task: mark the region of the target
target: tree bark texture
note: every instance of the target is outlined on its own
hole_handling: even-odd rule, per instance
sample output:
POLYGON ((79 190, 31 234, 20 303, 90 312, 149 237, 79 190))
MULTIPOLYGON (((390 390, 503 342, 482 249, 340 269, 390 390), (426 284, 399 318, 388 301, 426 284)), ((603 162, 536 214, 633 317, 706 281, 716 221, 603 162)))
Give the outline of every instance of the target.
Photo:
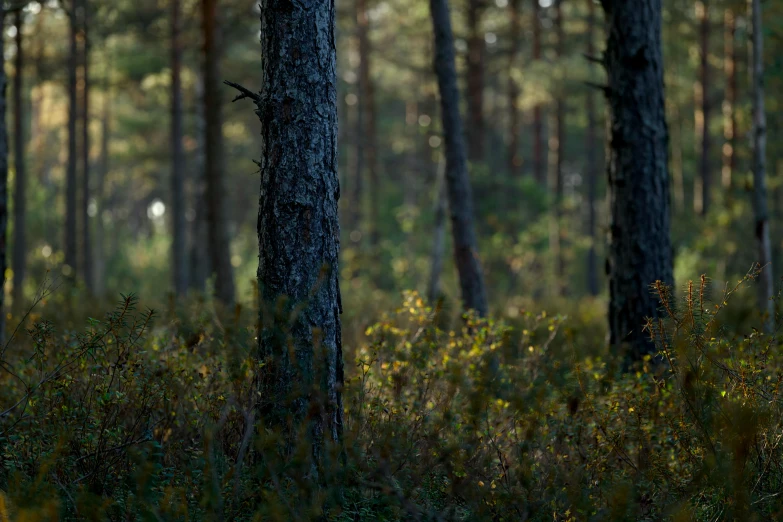
POLYGON ((181 79, 182 54, 181 29, 181 8, 179 0, 172 0, 171 5, 171 143, 172 164, 171 181, 172 237, 172 269, 173 287, 176 295, 182 296, 186 293, 188 286, 188 265, 186 237, 186 231, 187 225, 185 213, 184 177, 183 128, 182 90, 181 79))
POLYGON ((224 156, 221 75, 219 66, 221 58, 221 41, 218 19, 218 0, 202 0, 202 16, 204 35, 204 68, 205 152, 206 204, 207 216, 208 248, 212 271, 215 277, 214 286, 215 297, 225 305, 234 303, 235 293, 225 206, 226 195, 224 174, 225 166, 224 156))
POLYGON ((338 207, 340 192, 337 168, 337 111, 336 88, 335 13, 334 1, 308 1, 293 3, 287 0, 263 0, 261 4, 261 40, 263 52, 263 91, 256 101, 258 115, 262 125, 261 180, 258 221, 259 255, 258 279, 261 302, 259 352, 266 365, 261 387, 262 413, 268 425, 284 430, 290 447, 298 429, 304 429, 312 445, 312 459, 320 477, 337 463, 328 461, 326 446, 339 445, 343 427, 342 389, 343 375, 338 258, 340 233, 338 207))
POLYGON ((652 294, 650 286, 658 280, 673 285, 672 251, 670 241, 670 208, 667 149, 668 133, 665 115, 661 32, 662 28, 662 0, 601 0, 606 17, 607 47, 605 57, 608 76, 607 95, 611 116, 608 180, 611 216, 610 230, 611 238, 607 265, 610 291, 609 319, 611 347, 624 350, 628 361, 638 360, 656 350, 643 328, 647 317, 659 317, 659 300, 652 294))
POLYGON ((459 107, 459 93, 457 85, 454 44, 448 0, 429 0, 434 33, 434 47, 435 51, 434 66, 441 98, 441 113, 446 155, 446 180, 453 239, 455 261, 458 271, 464 309, 473 309, 480 315, 485 316, 488 310, 485 286, 478 253, 473 210, 472 192, 468 172, 463 130, 459 107))
POLYGON ((25 274, 26 248, 26 182, 25 155, 26 141, 24 129, 23 83, 24 65, 23 26, 23 13, 20 9, 15 12, 16 40, 16 46, 14 86, 14 154, 15 170, 14 205, 14 238, 12 264, 13 278, 13 307, 19 311, 23 298, 23 287, 25 274))
POLYGON ((758 251, 758 262, 763 267, 757 287, 759 310, 765 318, 764 328, 767 333, 774 331, 774 302, 772 298, 774 291, 774 285, 769 224, 769 217, 767 197, 766 174, 767 123, 765 107, 762 16, 761 0, 750 0, 752 30, 753 100, 753 203, 755 223, 755 233, 758 251))

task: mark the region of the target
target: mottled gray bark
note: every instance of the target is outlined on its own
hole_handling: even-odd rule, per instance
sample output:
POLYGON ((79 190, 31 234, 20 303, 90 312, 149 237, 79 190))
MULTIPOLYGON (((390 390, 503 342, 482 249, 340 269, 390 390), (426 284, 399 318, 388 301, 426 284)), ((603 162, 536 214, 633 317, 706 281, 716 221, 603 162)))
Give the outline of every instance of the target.
POLYGON ((75 277, 77 268, 77 166, 77 97, 78 23, 75 11, 78 2, 74 0, 69 11, 70 33, 70 50, 68 68, 68 154, 66 174, 65 205, 66 209, 64 247, 64 264, 70 267, 70 275, 75 277))
MULTIPOLYGON (((596 215, 598 170, 596 149, 597 145, 596 128, 595 94, 593 89, 587 89, 586 97, 587 126, 585 136, 587 200, 588 217, 587 222, 587 233, 590 239, 590 244, 587 254, 587 286, 590 296, 597 296, 599 292, 598 286, 596 244, 598 240, 596 230, 597 219, 596 215)), ((594 0, 586 0, 588 12, 587 23, 587 43, 586 54, 590 57, 595 55, 594 35, 595 21, 595 7, 594 0)))
POLYGON ((258 279, 261 302, 259 356, 265 363, 260 385, 261 412, 267 425, 284 433, 289 451, 301 426, 305 428, 311 444, 313 469, 320 481, 333 472, 337 462, 329 462, 326 446, 339 445, 342 436, 343 414, 341 391, 343 380, 338 259, 340 230, 338 214, 339 184, 337 169, 337 130, 335 8, 333 0, 292 3, 287 0, 263 0, 261 4, 261 27, 263 90, 260 95, 243 90, 239 97, 249 97, 255 101, 262 129, 261 180, 258 221, 259 255, 258 279))
POLYGON ((172 0, 171 5, 171 108, 171 155, 172 159, 171 186, 172 242, 172 274, 174 290, 177 296, 182 296, 186 293, 188 286, 188 261, 186 247, 186 230, 187 226, 185 212, 184 177, 184 157, 182 140, 183 134, 182 88, 181 83, 182 45, 180 37, 181 27, 180 0, 172 0))
POLYGON ((90 8, 87 0, 79 0, 82 38, 81 39, 81 67, 82 71, 81 86, 81 162, 82 166, 81 189, 81 254, 82 258, 81 267, 81 272, 87 292, 91 295, 94 291, 94 282, 91 234, 89 211, 89 205, 91 192, 90 187, 90 138, 89 134, 90 112, 89 98, 90 90, 89 64, 90 58, 90 43, 88 31, 90 8))
POLYGON ((434 66, 441 98, 441 113, 446 155, 446 179, 453 238, 455 260, 459 274, 463 305, 467 309, 475 310, 479 315, 486 315, 488 310, 485 286, 479 260, 474 222, 472 192, 468 172, 465 145, 465 141, 459 107, 459 96, 455 63, 454 45, 448 0, 429 0, 434 33, 434 47, 435 51, 434 66))
POLYGON ((610 293, 609 313, 610 343, 614 349, 623 351, 630 363, 656 350, 643 328, 647 317, 659 317, 658 300, 652 293, 650 285, 659 280, 666 284, 673 284, 672 252, 669 235, 670 227, 670 212, 668 166, 668 133, 665 115, 661 31, 661 0, 601 0, 606 15, 608 39, 605 60, 608 76, 607 96, 611 113, 610 152, 608 171, 611 217, 610 229, 611 239, 607 264, 610 293))
POLYGON ((14 238, 12 264, 13 278, 13 307, 19 311, 23 298, 23 286, 25 274, 26 246, 26 180, 25 157, 26 139, 24 129, 23 83, 24 65, 23 24, 23 13, 21 9, 15 11, 16 45, 14 87, 14 151, 15 173, 14 202, 14 238))
POLYGON ((431 258, 430 278, 428 284, 427 294, 428 302, 433 305, 436 303, 440 296, 440 279, 443 268, 445 247, 446 215, 448 206, 445 173, 446 169, 445 161, 442 157, 438 167, 435 198, 433 228, 434 228, 431 258))
POLYGON ((765 318, 763 327, 768 334, 774 330, 774 302, 772 298, 774 290, 767 195, 766 176, 767 121, 765 108, 762 15, 761 0, 749 0, 751 5, 752 36, 753 112, 753 203, 755 223, 755 233, 758 251, 758 262, 763 268, 757 287, 759 310, 765 318))
POLYGON ((235 293, 225 206, 225 172, 222 107, 222 96, 220 85, 221 40, 218 19, 218 0, 202 0, 202 19, 204 34, 204 63, 205 157, 206 202, 208 242, 207 246, 212 272, 215 276, 214 289, 215 297, 224 304, 233 304, 235 297, 235 293))

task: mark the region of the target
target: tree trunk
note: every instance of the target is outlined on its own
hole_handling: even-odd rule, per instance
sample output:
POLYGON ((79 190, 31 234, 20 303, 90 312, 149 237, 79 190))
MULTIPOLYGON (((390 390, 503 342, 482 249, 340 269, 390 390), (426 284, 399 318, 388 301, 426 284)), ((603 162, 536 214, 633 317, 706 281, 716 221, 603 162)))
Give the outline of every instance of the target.
MULTIPOLYGON (((562 92, 558 92, 556 96, 552 132, 549 142, 549 156, 550 160, 549 177, 549 189, 551 201, 549 240, 549 248, 554 260, 555 268, 555 276, 554 285, 557 295, 564 296, 567 290, 561 223, 563 216, 562 210, 563 198, 563 153, 565 133, 565 100, 562 92)), ((554 26, 556 38, 555 50, 558 61, 562 60, 564 56, 564 37, 562 15, 562 0, 555 0, 554 7, 555 11, 554 26)), ((561 86, 558 90, 563 90, 561 86)))
POLYGON ((758 262, 763 268, 758 285, 758 307, 764 318, 764 328, 767 333, 772 333, 774 329, 774 302, 772 298, 774 290, 767 196, 766 177, 766 157, 767 127, 765 107, 763 49, 762 13, 760 0, 749 0, 751 5, 753 63, 753 180, 754 184, 753 203, 755 222, 755 234, 758 247, 758 262))
POLYGON ((667 156, 668 134, 665 116, 661 33, 662 25, 662 0, 601 0, 607 19, 608 42, 605 57, 608 76, 607 96, 611 114, 610 157, 608 168, 611 216, 611 240, 607 265, 610 291, 609 318, 611 347, 624 351, 628 362, 636 361, 657 350, 643 329, 646 319, 659 317, 659 301, 651 294, 650 285, 659 280, 666 284, 673 284, 672 252, 669 235, 670 226, 669 187, 667 156))
POLYGON ((380 193, 378 171, 376 141, 376 119, 375 90, 372 75, 371 63, 372 45, 369 35, 369 20, 367 0, 357 0, 357 19, 360 61, 359 72, 359 100, 360 112, 363 116, 363 122, 365 126, 356 140, 363 142, 364 163, 368 176, 368 193, 370 200, 368 229, 370 245, 376 248, 379 238, 378 231, 379 217, 380 193))
POLYGON ((522 165, 522 158, 519 150, 520 124, 518 100, 520 92, 519 87, 513 75, 513 71, 517 64, 521 37, 520 6, 521 0, 511 0, 509 4, 510 30, 510 50, 508 70, 508 87, 509 127, 508 131, 509 135, 507 168, 510 178, 515 178, 522 165))
POLYGON ((198 74, 196 81, 196 101, 195 105, 196 123, 196 139, 197 145, 191 177, 192 181, 192 199, 194 203, 193 220, 191 224, 191 234, 189 276, 189 287, 193 290, 199 292, 206 292, 206 282, 211 272, 210 256, 204 254, 203 249, 208 243, 206 216, 207 200, 206 193, 205 162, 206 127, 204 117, 205 112, 204 83, 203 75, 198 74))
POLYGON ((445 244, 446 214, 448 206, 445 173, 446 169, 446 165, 445 161, 442 157, 438 167, 434 211, 434 233, 431 260, 431 264, 430 277, 427 292, 427 297, 430 304, 434 305, 440 297, 440 279, 443 268, 445 244))
POLYGON ((710 83, 709 70, 709 44, 710 26, 707 0, 695 2, 696 17, 699 22, 700 48, 700 67, 699 80, 695 86, 695 103, 696 107, 695 120, 697 151, 699 159, 699 176, 694 194, 694 211, 702 216, 706 216, 709 210, 712 186, 710 161, 711 149, 710 120, 712 107, 709 92, 710 83))
MULTIPOLYGON (((587 283, 588 291, 591 296, 597 296, 599 292, 598 284, 596 248, 597 239, 596 228, 596 198, 598 175, 598 168, 596 158, 596 149, 597 145, 596 130, 595 98, 593 88, 586 91, 586 102, 587 124, 585 138, 588 218, 587 222, 590 244, 587 254, 587 283)), ((587 0, 588 7, 587 30, 587 56, 595 56, 594 34, 595 22, 595 8, 594 0, 587 0)))
POLYGON ((105 189, 105 181, 109 172, 109 153, 111 125, 111 98, 109 72, 107 71, 104 80, 103 104, 101 120, 101 132, 100 163, 97 174, 95 193, 97 208, 95 223, 95 239, 94 243, 95 259, 94 273, 95 279, 95 294, 101 298, 106 292, 106 287, 105 234, 103 215, 106 200, 105 189))
POLYGON ((468 159, 472 162, 479 162, 484 160, 484 125, 483 102, 484 80, 484 64, 485 44, 482 26, 483 5, 481 0, 468 0, 467 17, 468 32, 467 49, 467 100, 469 127, 467 135, 468 143, 468 159))
POLYGON ((465 310, 473 309, 481 316, 486 315, 488 310, 483 276, 479 260, 474 222, 472 192, 468 172, 462 122, 459 109, 459 96, 455 63, 454 44, 449 11, 448 0, 430 0, 430 7, 433 25, 435 57, 434 63, 441 99, 441 113, 446 155, 446 178, 454 248, 455 261, 458 269, 463 303, 465 310))
POLYGON ((26 183, 25 152, 26 140, 24 130, 23 81, 24 67, 23 26, 23 13, 20 9, 15 12, 16 40, 15 73, 14 80, 14 140, 15 182, 14 205, 14 238, 12 263, 13 279, 13 296, 12 301, 15 309, 20 310, 23 298, 23 287, 25 274, 26 246, 26 227, 25 223, 26 211, 26 183))
POLYGON ((90 83, 89 70, 90 50, 88 30, 89 16, 89 8, 87 0, 80 0, 82 28, 82 50, 81 54, 82 64, 82 72, 81 93, 82 97, 81 112, 81 128, 82 132, 81 147, 82 178, 81 197, 82 276, 88 293, 93 294, 94 287, 91 236, 89 210, 90 194, 90 147, 89 132, 90 116, 89 103, 90 83))
POLYGON ((68 96, 69 102, 68 125, 68 155, 66 175, 66 206, 64 249, 64 264, 68 267, 64 274, 75 277, 77 268, 77 141, 77 76, 78 54, 78 24, 76 12, 79 0, 73 0, 69 14, 70 28, 70 52, 68 68, 68 96))
POLYGON ((261 40, 263 51, 263 94, 254 96, 262 129, 261 191, 258 222, 259 258, 258 278, 261 302, 259 354, 266 364, 261 389, 261 411, 268 426, 283 431, 289 452, 303 429, 311 447, 312 469, 317 481, 324 482, 337 466, 326 449, 339 445, 342 437, 343 415, 341 392, 343 381, 338 258, 340 233, 338 216, 339 182, 337 171, 337 111, 336 88, 335 9, 333 0, 312 3, 305 7, 282 0, 264 0, 261 5, 261 40))
POLYGON ((205 116, 205 164, 208 246, 212 271, 215 277, 215 297, 224 304, 232 304, 235 298, 235 294, 231 262, 230 247, 225 211, 224 161, 222 103, 219 63, 221 58, 217 0, 202 0, 202 7, 204 30, 204 66, 205 98, 204 102, 205 116))
POLYGON ((172 241, 172 274, 174 290, 177 296, 182 296, 186 293, 188 285, 188 261, 186 251, 186 226, 184 184, 184 175, 183 171, 184 161, 182 140, 183 124, 181 74, 182 48, 180 38, 180 0, 172 0, 171 6, 171 131, 172 177, 171 181, 172 241))
MULTIPOLYGON (((536 103, 533 110, 533 164, 534 178, 542 186, 546 183, 545 176, 543 126, 543 109, 540 103, 536 103)), ((533 6, 533 29, 532 57, 535 62, 542 60, 541 24, 540 13, 541 9, 539 0, 532 0, 533 6)))
POLYGON ((723 105, 724 129, 723 161, 722 170, 722 185, 728 196, 732 188, 732 178, 736 168, 736 152, 737 120, 735 112, 737 95, 736 47, 735 43, 736 35, 736 19, 732 9, 726 9, 724 23, 725 27, 724 42, 724 70, 726 87, 723 105))
MULTIPOLYGON (((4 346, 6 339, 5 331, 6 327, 5 288, 7 261, 7 238, 8 216, 8 137, 6 117, 6 105, 7 77, 5 71, 5 54, 4 35, 0 35, 0 276, 2 283, 0 287, 0 346, 4 346)), ((4 27, 6 15, 6 8, 0 3, 0 27, 4 27)))
MULTIPOLYGON (((365 132, 365 105, 360 98, 362 94, 361 84, 359 84, 357 90, 358 95, 354 113, 354 160, 352 164, 354 172, 353 185, 348 187, 350 191, 348 228, 350 240, 358 246, 361 244, 364 215, 364 200, 365 148, 366 137, 365 132)), ((361 28, 359 11, 361 7, 362 0, 356 0, 355 4, 357 28, 359 35, 359 53, 361 57, 361 32, 367 28, 361 28)), ((362 66, 360 62, 357 74, 361 81, 362 66)))

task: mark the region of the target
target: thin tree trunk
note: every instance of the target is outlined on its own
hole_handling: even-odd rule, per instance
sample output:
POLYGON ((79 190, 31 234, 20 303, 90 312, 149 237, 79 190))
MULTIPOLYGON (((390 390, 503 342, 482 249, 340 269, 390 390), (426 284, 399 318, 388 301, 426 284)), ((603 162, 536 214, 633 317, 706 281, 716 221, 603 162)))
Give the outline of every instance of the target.
POLYGON ((90 8, 87 0, 81 0, 82 34, 82 98, 81 115, 82 133, 81 148, 82 176, 81 199, 82 275, 88 293, 92 294, 94 289, 93 266, 89 210, 90 194, 90 143, 89 136, 90 114, 89 102, 90 84, 89 70, 90 52, 88 29, 90 8))
POLYGON ((605 56, 608 78, 607 95, 611 112, 610 157, 608 168, 611 216, 611 239, 607 266, 610 292, 609 317, 610 343, 613 348, 624 352, 628 363, 640 360, 644 356, 657 350, 643 329, 647 318, 659 317, 659 303, 650 290, 650 285, 659 280, 668 285, 673 283, 672 251, 669 237, 670 223, 668 164, 668 136, 665 113, 661 32, 662 28, 662 0, 601 0, 606 15, 608 39, 605 56))
MULTIPOLYGON (((545 176, 543 124, 543 109, 540 103, 536 103, 533 110, 533 164, 534 178, 542 186, 546 183, 545 176)), ((542 58, 542 49, 541 26, 540 12, 541 10, 539 0, 532 0, 533 6, 533 30, 532 57, 534 61, 540 61, 542 58)))
POLYGON ((12 263, 13 279, 13 296, 12 300, 14 308, 20 311, 23 298, 23 287, 25 274, 26 246, 26 181, 25 156, 26 140, 24 130, 23 84, 24 64, 23 25, 23 13, 21 9, 15 11, 16 41, 15 71, 14 82, 14 142, 15 180, 14 207, 14 238, 12 263))
POLYGON ((749 0, 751 5, 753 64, 753 178, 754 183, 753 200, 755 223, 755 233, 758 249, 758 262, 763 268, 758 285, 758 300, 759 310, 765 318, 763 327, 767 333, 772 333, 774 326, 774 303, 772 299, 774 290, 766 183, 766 161, 767 127, 764 94, 763 36, 762 25, 762 12, 760 0, 749 0))
POLYGON ((174 290, 177 296, 182 296, 186 293, 188 285, 188 266, 186 236, 186 230, 187 226, 185 212, 184 177, 184 157, 182 140, 183 128, 182 94, 181 77, 182 49, 180 34, 181 30, 180 11, 180 0, 172 0, 171 5, 171 130, 172 177, 171 179, 172 203, 172 274, 174 290))
POLYGON ((230 250, 230 243, 226 220, 224 174, 225 169, 223 140, 222 95, 220 87, 220 73, 221 45, 219 31, 217 0, 202 0, 202 7, 204 30, 204 68, 205 98, 204 102, 206 133, 205 153, 206 167, 207 224, 209 244, 204 246, 208 249, 215 281, 215 297, 224 304, 233 304, 235 296, 230 250))
POLYGON ((736 55, 736 18, 732 9, 726 9, 724 20, 725 29, 724 38, 724 70, 726 87, 723 105, 724 129, 723 161, 722 170, 722 186, 728 196, 732 188, 732 178, 736 168, 736 153, 737 120, 735 110, 737 99, 737 78, 736 55))
MULTIPOLYGON (((7 263, 7 243, 8 209, 8 135, 6 118, 7 102, 6 104, 7 81, 5 70, 5 52, 4 35, 0 35, 0 274, 2 285, 0 289, 0 346, 4 346, 6 338, 5 332, 6 326, 5 288, 7 263)), ((6 8, 0 3, 0 27, 5 27, 6 8)))
POLYGON ((482 0, 468 0, 467 21, 468 29, 467 52, 467 100, 469 127, 467 135, 468 143, 468 159, 472 162, 479 162, 484 160, 484 110, 483 103, 484 81, 484 64, 485 44, 482 26, 482 19, 483 11, 482 0))
POLYGON ((521 0, 511 0, 509 4, 510 30, 510 50, 508 70, 508 85, 507 89, 508 95, 509 119, 509 138, 507 167, 510 178, 514 179, 522 166, 522 157, 519 150, 520 124, 518 100, 520 92, 519 87, 513 75, 513 71, 517 64, 521 35, 520 7, 521 0))
POLYGON ((488 310, 485 286, 477 249, 477 240, 474 223, 472 192, 468 172, 463 130, 459 107, 459 96, 455 60, 454 43, 448 4, 448 0, 429 0, 434 33, 435 52, 434 67, 438 82, 441 99, 441 113, 446 155, 446 175, 449 206, 451 218, 455 261, 458 269, 464 309, 473 309, 481 316, 486 315, 488 310))
MULTIPOLYGON (((549 239, 549 248, 555 263, 555 278, 554 285, 557 295, 565 295, 567 288, 563 247, 563 233, 561 228, 563 196, 563 156, 565 133, 565 102, 563 92, 558 92, 555 102, 555 112, 553 120, 552 134, 549 140, 549 156, 550 160, 549 177, 549 190, 552 201, 551 205, 549 239)), ((554 0, 555 15, 554 24, 556 39, 555 51, 558 61, 564 58, 564 38, 562 14, 562 0, 554 0)))
POLYGON ((710 161, 711 149, 710 120, 712 107, 709 92, 710 83, 709 66, 709 41, 710 29, 709 12, 707 0, 695 2, 696 17, 699 22, 700 48, 700 67, 699 80, 695 85, 695 103, 696 107, 695 120, 697 151, 699 159, 699 175, 694 193, 694 211, 702 216, 706 216, 709 210, 712 186, 710 161))
POLYGON ((443 268, 445 247, 446 215, 448 208, 447 194, 445 174, 446 172, 446 162, 442 157, 438 167, 434 211, 434 228, 430 276, 427 292, 428 302, 432 304, 436 303, 440 296, 440 279, 443 268))
POLYGON ((283 432, 290 452, 303 427, 311 447, 312 465, 316 483, 330 482, 329 475, 337 472, 340 467, 326 448, 340 445, 343 427, 342 389, 343 379, 338 258, 340 233, 338 212, 339 184, 337 169, 337 123, 335 29, 335 9, 333 0, 312 3, 307 8, 281 0, 264 0, 261 6, 261 39, 263 51, 263 95, 249 94, 255 99, 262 126, 261 194, 258 225, 259 253, 258 278, 261 302, 259 353, 266 364, 261 394, 261 412, 268 425, 283 432))
POLYGON ((673 197, 675 210, 679 213, 685 212, 686 208, 685 184, 684 179, 684 153, 682 145, 683 133, 681 115, 676 103, 672 102, 670 108, 672 123, 672 138, 671 142, 672 154, 671 162, 672 174, 672 187, 674 192, 673 197))
MULTIPOLYGON (((596 198, 598 175, 598 168, 596 158, 596 149, 597 145, 596 130, 595 98, 593 88, 586 91, 586 102, 587 124, 585 138, 588 218, 587 222, 590 244, 587 254, 587 287, 591 296, 597 296, 599 292, 598 284, 596 246, 597 241, 596 226, 597 219, 596 214, 596 198)), ((594 34, 595 22, 595 7, 594 0, 586 0, 588 5, 587 32, 587 56, 595 56, 594 34)))
MULTIPOLYGON (((359 77, 358 94, 355 112, 354 159, 354 170, 353 185, 350 189, 351 198, 349 204, 350 216, 348 224, 352 243, 360 244, 362 239, 362 228, 364 216, 364 191, 365 161, 366 157, 365 150, 366 139, 365 132, 365 104, 361 98, 363 94, 361 80, 362 69, 364 65, 360 62, 357 73, 359 77)), ((357 51, 362 59, 362 40, 367 38, 361 34, 367 31, 367 27, 361 23, 362 16, 360 12, 363 8, 362 0, 355 0, 355 21, 357 25, 358 41, 357 51)))
POLYGON ((202 74, 198 74, 196 82, 196 101, 195 105, 196 123, 196 136, 197 146, 191 175, 193 192, 192 197, 194 204, 194 214, 191 226, 190 260, 189 273, 189 285, 192 290, 203 293, 206 289, 206 282, 211 272, 210 256, 204 254, 203 249, 208 243, 206 216, 207 200, 206 195, 205 160, 206 128, 204 116, 205 112, 204 79, 202 74))
POLYGON ((95 239, 94 243, 95 255, 94 273, 95 277, 95 292, 97 296, 104 296, 106 292, 106 266, 104 241, 105 243, 105 231, 103 215, 106 200, 105 189, 105 181, 109 173, 111 120, 111 100, 109 75, 108 70, 104 82, 103 103, 101 121, 101 132, 100 163, 97 174, 95 193, 97 208, 95 224, 95 239))
POLYGON ((70 24, 70 52, 68 68, 68 95, 69 103, 68 126, 68 157, 66 175, 66 188, 65 192, 66 204, 64 250, 64 263, 68 268, 66 274, 75 277, 77 268, 77 192, 77 117, 77 100, 78 24, 76 12, 79 0, 73 0, 69 14, 70 24))

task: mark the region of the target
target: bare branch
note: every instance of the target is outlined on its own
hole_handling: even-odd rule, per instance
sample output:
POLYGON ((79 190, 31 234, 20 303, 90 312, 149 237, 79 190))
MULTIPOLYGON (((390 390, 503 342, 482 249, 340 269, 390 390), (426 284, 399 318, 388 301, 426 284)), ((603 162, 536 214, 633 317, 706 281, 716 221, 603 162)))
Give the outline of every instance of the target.
POLYGON ((257 93, 253 92, 237 83, 226 80, 225 79, 224 84, 234 88, 240 93, 231 101, 234 102, 247 98, 251 99, 257 104, 261 104, 261 96, 257 93))

